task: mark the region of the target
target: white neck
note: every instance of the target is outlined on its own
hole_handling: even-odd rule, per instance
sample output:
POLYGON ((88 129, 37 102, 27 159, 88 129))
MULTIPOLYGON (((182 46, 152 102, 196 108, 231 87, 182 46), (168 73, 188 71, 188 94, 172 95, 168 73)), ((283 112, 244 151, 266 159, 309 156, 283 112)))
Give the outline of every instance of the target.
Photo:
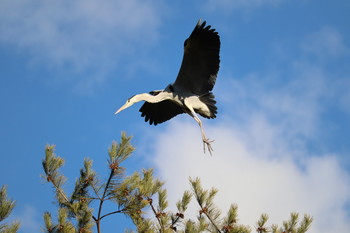
POLYGON ((150 103, 157 103, 167 99, 171 99, 172 97, 172 93, 166 92, 160 92, 159 94, 155 95, 155 96, 148 93, 144 93, 136 95, 131 98, 133 102, 146 101, 150 103))

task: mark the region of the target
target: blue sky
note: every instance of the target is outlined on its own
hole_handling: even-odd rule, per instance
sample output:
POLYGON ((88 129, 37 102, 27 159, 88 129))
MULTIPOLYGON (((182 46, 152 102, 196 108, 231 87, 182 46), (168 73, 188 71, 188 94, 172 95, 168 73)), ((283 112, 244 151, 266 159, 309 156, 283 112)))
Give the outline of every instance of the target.
MULTIPOLYGON (((119 140, 122 130, 134 136, 133 142, 137 149, 133 157, 125 164, 129 172, 154 167, 157 177, 167 182, 171 209, 175 207, 175 203, 185 189, 189 188, 188 178, 198 176, 206 187, 218 187, 217 204, 225 211, 231 203, 238 203, 240 221, 253 227, 261 212, 270 214, 270 223, 281 224, 291 211, 310 214, 315 218, 310 232, 346 232, 350 227, 350 65, 349 1, 283 0, 208 0, 200 1, 120 0, 88 1, 1 0, 0 5, 0 125, 0 185, 7 184, 10 196, 18 201, 13 218, 22 219, 21 232, 37 232, 43 224, 42 212, 55 210, 51 187, 40 178, 44 148, 47 143, 57 145, 57 153, 67 161, 63 171, 68 178, 67 189, 72 187, 85 157, 91 158, 102 178, 107 176, 107 149, 113 140, 119 140), (140 103, 115 116, 114 112, 132 95, 162 88, 174 81, 181 63, 183 42, 189 35, 200 17, 218 31, 221 37, 221 66, 214 91, 220 112, 215 120, 202 120, 207 136, 215 140, 213 157, 203 154, 199 129, 194 120, 184 114, 156 127, 145 124, 138 111, 140 103)), ((105 222, 104 231, 127 226, 126 217, 116 216, 105 222)))

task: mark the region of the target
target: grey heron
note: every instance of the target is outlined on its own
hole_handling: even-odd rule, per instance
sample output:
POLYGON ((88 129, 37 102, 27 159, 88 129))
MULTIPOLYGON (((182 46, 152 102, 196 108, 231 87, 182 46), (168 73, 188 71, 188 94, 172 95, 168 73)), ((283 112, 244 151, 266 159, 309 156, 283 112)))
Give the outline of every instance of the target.
POLYGON ((174 83, 169 85, 163 90, 152 91, 148 93, 137 94, 129 98, 123 106, 114 113, 116 114, 140 101, 146 101, 139 110, 142 117, 145 117, 145 122, 156 125, 164 122, 174 117, 179 114, 186 113, 190 115, 199 125, 201 132, 204 149, 204 153, 207 146, 210 155, 212 151, 211 141, 206 136, 200 119, 197 114, 209 119, 215 118, 217 113, 216 102, 212 90, 215 84, 219 68, 220 58, 219 54, 220 50, 220 38, 217 32, 209 26, 206 26, 206 21, 199 20, 191 34, 184 42, 184 53, 182 63, 177 77, 174 83))

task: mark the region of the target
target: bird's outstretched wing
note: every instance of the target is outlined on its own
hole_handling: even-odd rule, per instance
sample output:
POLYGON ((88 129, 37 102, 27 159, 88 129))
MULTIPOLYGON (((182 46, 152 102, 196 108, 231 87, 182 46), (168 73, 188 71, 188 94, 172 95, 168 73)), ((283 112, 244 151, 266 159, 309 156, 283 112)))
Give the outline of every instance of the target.
POLYGON ((170 100, 166 100, 156 103, 151 103, 145 102, 142 106, 139 111, 143 114, 140 115, 145 118, 145 122, 149 121, 150 124, 153 125, 152 124, 156 125, 164 122, 171 119, 172 118, 179 114, 184 113, 183 109, 181 107, 170 100))
MULTIPOLYGON (((140 115, 145 118, 145 122, 149 121, 150 124, 153 125, 152 124, 156 125, 164 122, 171 119, 172 118, 179 114, 184 113, 184 110, 178 105, 170 100, 166 100, 156 103, 151 103, 145 102, 142 106, 139 111, 143 114, 140 115)), ((158 95, 158 94, 163 91, 153 91, 148 94, 154 95, 158 95)))
POLYGON ((208 92, 212 90, 215 83, 219 67, 220 59, 219 55, 220 49, 220 38, 217 32, 209 26, 205 26, 206 22, 201 23, 201 19, 199 21, 188 39, 185 40, 184 47, 184 54, 181 67, 175 83, 172 85, 180 87, 182 90, 190 91, 195 94, 200 95, 208 92))

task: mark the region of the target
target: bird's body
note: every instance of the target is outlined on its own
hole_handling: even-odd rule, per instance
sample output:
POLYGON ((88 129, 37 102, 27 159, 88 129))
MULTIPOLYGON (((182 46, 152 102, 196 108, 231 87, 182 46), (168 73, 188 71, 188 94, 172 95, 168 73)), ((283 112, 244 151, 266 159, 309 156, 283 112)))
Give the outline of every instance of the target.
POLYGON ((184 47, 184 55, 181 67, 175 83, 169 85, 163 90, 153 91, 132 96, 115 114, 139 101, 146 101, 140 109, 141 116, 145 117, 145 121, 155 125, 162 123, 182 113, 186 113, 193 117, 199 125, 201 130, 205 151, 205 144, 211 154, 212 148, 209 139, 206 138, 201 121, 197 115, 197 113, 203 117, 211 119, 216 117, 217 111, 216 103, 214 96, 211 92, 214 86, 219 68, 219 63, 220 39, 218 33, 209 26, 205 27, 206 22, 200 20, 194 29, 189 38, 185 40, 184 47))

